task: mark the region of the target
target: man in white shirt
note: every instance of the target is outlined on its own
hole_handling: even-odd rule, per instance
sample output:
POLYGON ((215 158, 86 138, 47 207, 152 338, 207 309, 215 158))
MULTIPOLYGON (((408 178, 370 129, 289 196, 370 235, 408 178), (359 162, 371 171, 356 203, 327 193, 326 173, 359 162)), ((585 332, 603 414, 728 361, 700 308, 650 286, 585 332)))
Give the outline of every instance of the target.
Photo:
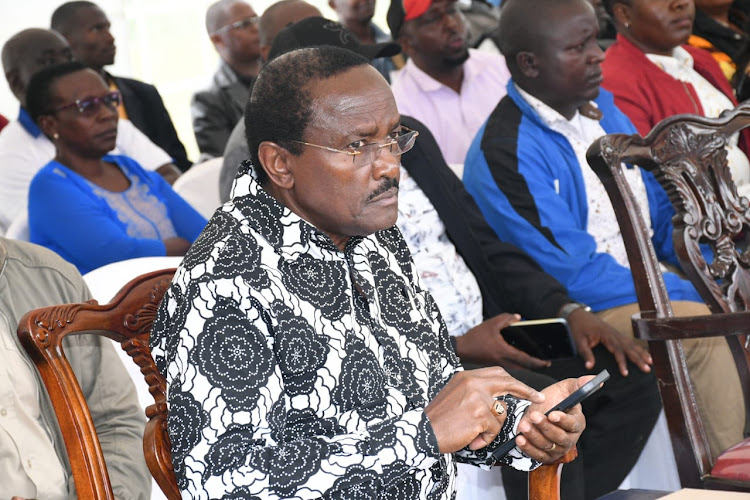
MULTIPOLYGON (((0 222, 0 234, 4 233, 13 220, 26 211, 28 187, 36 172, 55 156, 55 147, 52 141, 43 134, 25 110, 26 87, 32 75, 43 67, 72 60, 73 56, 69 46, 63 37, 54 31, 34 28, 21 31, 8 40, 2 50, 2 62, 9 87, 21 104, 18 119, 10 123, 0 134, 0 222)), ((149 139, 127 120, 119 120, 117 143, 114 153, 130 156, 147 170, 156 170, 171 183, 179 174, 168 154, 154 144, 149 139)))
POLYGON ((400 112, 418 119, 432 131, 444 157, 449 164, 463 163, 474 136, 494 107, 506 93, 506 84, 510 77, 503 56, 467 48, 468 25, 455 0, 393 0, 387 18, 394 39, 400 43, 409 60, 394 79, 393 92, 400 112))

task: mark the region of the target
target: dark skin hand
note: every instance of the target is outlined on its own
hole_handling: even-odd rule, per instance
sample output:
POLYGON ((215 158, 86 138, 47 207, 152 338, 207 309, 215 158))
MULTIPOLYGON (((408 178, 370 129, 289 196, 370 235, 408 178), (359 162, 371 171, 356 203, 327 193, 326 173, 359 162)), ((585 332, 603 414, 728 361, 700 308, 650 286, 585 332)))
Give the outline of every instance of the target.
POLYGON ((163 240, 166 250, 166 256, 184 256, 189 248, 191 244, 186 240, 182 238, 178 237, 174 237, 163 240))
POLYGON ((519 434, 516 439, 517 447, 528 456, 542 463, 552 463, 561 457, 575 445, 586 426, 585 420, 580 403, 566 412, 556 411, 547 416, 543 414, 594 377, 584 376, 577 379, 565 379, 544 389, 545 400, 541 403, 533 403, 527 410, 518 426, 519 434))
POLYGON ((462 361, 488 366, 498 365, 507 368, 543 369, 550 366, 551 362, 531 356, 525 352, 514 347, 507 343, 501 334, 501 330, 521 319, 520 315, 516 314, 503 313, 487 320, 474 327, 462 336, 456 337, 457 354, 462 361))
POLYGON ((633 339, 625 336, 608 324, 593 314, 581 308, 572 312, 568 317, 568 321, 572 335, 577 347, 579 356, 584 359, 586 369, 592 369, 595 365, 595 358, 591 348, 601 344, 614 356, 623 376, 628 376, 627 361, 628 359, 646 373, 650 372, 653 361, 648 351, 633 339))
POLYGON ((156 172, 160 174, 170 185, 173 185, 174 183, 181 174, 180 170, 172 163, 167 163, 157 168, 156 172))
POLYGON ((496 396, 508 394, 537 403, 543 403, 545 396, 509 375, 505 370, 499 367, 491 367, 456 373, 424 410, 438 442, 440 453, 451 453, 462 449, 467 446, 473 450, 487 446, 498 435, 505 420, 505 414, 498 416, 493 409, 496 396))

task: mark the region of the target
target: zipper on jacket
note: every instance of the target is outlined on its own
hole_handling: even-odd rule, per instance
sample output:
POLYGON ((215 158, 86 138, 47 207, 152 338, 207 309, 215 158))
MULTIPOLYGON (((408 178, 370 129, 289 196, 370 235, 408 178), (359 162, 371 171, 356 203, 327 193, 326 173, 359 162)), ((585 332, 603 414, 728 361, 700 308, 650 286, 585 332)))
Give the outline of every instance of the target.
POLYGON ((702 114, 701 109, 701 108, 695 100, 688 86, 684 81, 680 80, 680 81, 685 89, 690 99, 694 106, 696 114, 700 115, 702 114))

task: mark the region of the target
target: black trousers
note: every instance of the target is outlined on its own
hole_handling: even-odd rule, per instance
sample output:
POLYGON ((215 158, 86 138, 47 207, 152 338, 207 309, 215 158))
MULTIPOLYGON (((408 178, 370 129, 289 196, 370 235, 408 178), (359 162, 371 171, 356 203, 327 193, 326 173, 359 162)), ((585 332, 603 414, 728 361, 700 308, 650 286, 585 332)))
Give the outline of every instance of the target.
MULTIPOLYGON (((598 346, 593 350, 597 362, 592 370, 586 370, 582 358, 554 362, 550 368, 533 372, 528 370, 508 370, 512 375, 535 389, 540 390, 558 380, 596 373, 606 368, 610 374, 610 378, 599 391, 582 403, 587 426, 578 443, 578 458, 572 462, 564 465, 561 482, 561 499, 566 500, 595 499, 617 488, 635 464, 657 420, 661 407, 661 403, 654 376, 644 373, 632 363, 628 364, 629 376, 623 377, 620 373, 613 356, 603 346, 598 346)), ((501 467, 503 483, 508 500, 524 500, 528 498, 527 474, 508 467, 501 467)))

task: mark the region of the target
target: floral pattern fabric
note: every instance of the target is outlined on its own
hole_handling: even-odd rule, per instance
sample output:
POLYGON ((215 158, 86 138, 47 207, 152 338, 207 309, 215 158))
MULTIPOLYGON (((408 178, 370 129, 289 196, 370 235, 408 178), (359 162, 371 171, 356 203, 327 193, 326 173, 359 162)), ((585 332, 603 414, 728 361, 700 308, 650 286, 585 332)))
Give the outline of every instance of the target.
MULTIPOLYGON (((341 252, 328 237, 274 200, 248 174, 237 179, 232 200, 216 213, 185 258, 159 310, 151 340, 152 355, 168 383, 169 427, 175 472, 184 498, 215 498, 446 499, 455 497, 455 456, 439 454, 437 440, 423 409, 460 368, 434 300, 421 286, 403 238, 395 227, 368 237, 352 238, 341 252)), ((519 418, 510 415, 499 437, 487 449, 458 452, 457 459, 482 465, 489 452, 515 431, 519 418)), ((502 461, 527 470, 537 464, 515 453, 502 461)))
POLYGON ((140 238, 164 240, 178 235, 170 218, 166 204, 153 193, 149 186, 136 175, 128 170, 122 169, 122 172, 130 182, 130 187, 123 192, 114 192, 103 188, 86 179, 84 179, 96 195, 103 199, 116 215, 119 221, 125 226, 127 235, 132 238, 140 238))
POLYGON ((462 336, 484 320, 481 290, 475 277, 449 237, 445 225, 434 206, 407 170, 402 165, 400 177, 397 226, 407 243, 419 273, 420 280, 436 301, 451 336, 462 336))

